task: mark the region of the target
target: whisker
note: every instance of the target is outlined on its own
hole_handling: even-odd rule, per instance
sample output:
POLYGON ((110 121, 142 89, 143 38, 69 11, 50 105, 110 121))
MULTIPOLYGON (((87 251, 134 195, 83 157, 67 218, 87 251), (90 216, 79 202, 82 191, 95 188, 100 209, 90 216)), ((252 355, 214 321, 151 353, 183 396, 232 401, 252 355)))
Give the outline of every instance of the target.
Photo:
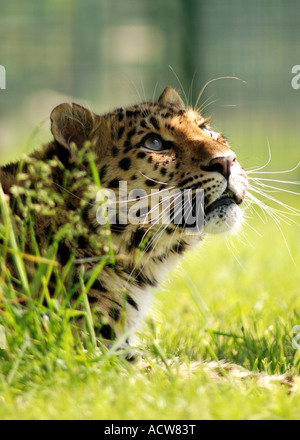
MULTIPOLYGON (((245 223, 247 226, 248 227, 253 230, 256 234, 262 238, 264 236, 258 232, 255 228, 251 226, 249 222, 245 222, 245 223)), ((248 242, 250 246, 255 247, 251 244, 253 243, 248 242)))
POLYGON ((238 80, 244 83, 246 83, 246 81, 245 81, 240 78, 232 76, 224 76, 220 77, 214 78, 206 82, 206 83, 202 88, 198 96, 197 100, 195 104, 195 108, 197 108, 197 107, 202 95, 207 87, 207 86, 213 82, 224 79, 233 79, 238 80))
POLYGON ((217 102, 219 100, 213 100, 209 102, 206 105, 202 105, 198 111, 199 113, 203 113, 206 108, 213 104, 217 102))
POLYGON ((268 139, 267 141, 268 147, 268 151, 269 155, 268 160, 264 165, 258 168, 245 170, 247 175, 251 173, 259 173, 259 170, 261 170, 265 168, 271 161, 272 158, 271 151, 268 139))
POLYGON ((155 192, 142 196, 138 196, 137 198, 132 199, 120 200, 116 200, 116 203, 119 204, 131 202, 137 202, 144 199, 150 198, 155 195, 168 191, 175 188, 173 185, 172 187, 161 189, 163 190, 157 190, 159 191, 155 192))
MULTIPOLYGON (((262 222, 264 225, 267 221, 267 215, 265 210, 264 207, 259 206, 257 202, 256 199, 254 200, 248 200, 249 206, 248 204, 247 209, 250 209, 250 211, 259 217, 259 218, 262 222), (260 212, 257 211, 256 206, 258 206, 261 208, 261 213, 263 214, 264 218, 261 216, 260 212)), ((248 198, 250 198, 250 192, 248 195, 248 198)))
POLYGON ((252 198, 253 202, 254 203, 258 206, 264 211, 270 215, 272 214, 276 219, 276 220, 281 221, 288 225, 292 225, 290 224, 293 223, 298 226, 300 225, 294 220, 289 217, 291 215, 296 215, 291 213, 287 213, 278 209, 272 208, 267 205, 260 200, 255 197, 254 195, 249 193, 248 196, 252 198))
MULTIPOLYGON (((254 179, 257 181, 255 183, 261 187, 264 188, 264 191, 269 192, 284 192, 296 195, 300 195, 300 193, 293 191, 282 188, 280 188, 270 185, 262 183, 258 180, 254 179), (271 189, 268 189, 269 188, 271 189)), ((256 187, 254 186, 253 186, 254 188, 256 187)))
MULTIPOLYGON (((154 223, 151 227, 150 229, 156 224, 160 221, 159 220, 163 218, 163 213, 168 209, 171 207, 171 203, 169 203, 164 210, 160 213, 159 213, 158 217, 155 218, 154 221, 151 221, 154 223)), ((181 193, 180 192, 172 202, 174 204, 179 197, 181 197, 181 193)), ((170 197, 165 199, 166 200, 171 200, 174 196, 171 195, 170 197)), ((162 203, 159 202, 153 209, 162 204, 162 203)), ((147 234, 149 230, 148 228, 147 232, 147 234)))
MULTIPOLYGON (((62 190, 66 192, 79 200, 85 200, 84 198, 80 197, 67 189, 64 187, 58 184, 57 182, 53 181, 52 183, 58 187, 62 190)), ((89 202, 86 204, 93 206, 93 207, 97 207, 97 205, 93 203, 89 202)))
POLYGON ((179 84, 183 94, 186 102, 186 106, 188 106, 189 102, 188 103, 188 98, 186 94, 183 86, 178 76, 175 71, 171 65, 169 65, 169 67, 172 72, 177 80, 179 84))
POLYGON ((300 212, 300 210, 296 208, 294 208, 279 200, 267 194, 263 191, 253 187, 252 185, 249 189, 276 203, 290 211, 290 214, 293 215, 299 216, 300 212))
POLYGON ((193 103, 193 88, 196 75, 196 69, 193 75, 189 89, 188 94, 189 101, 187 101, 193 103))
POLYGON ((139 70, 140 82, 144 98, 144 102, 148 101, 147 100, 147 99, 146 95, 143 81, 142 76, 141 69, 140 71, 140 67, 139 65, 139 70))
POLYGON ((273 212, 273 209, 269 207, 259 200, 254 196, 250 193, 249 192, 248 196, 253 199, 255 203, 267 212, 270 217, 274 222, 278 228, 281 234, 288 252, 291 259, 294 265, 296 266, 296 264, 292 255, 286 239, 284 234, 280 225, 280 218, 279 220, 273 212))
POLYGON ((173 185, 172 190, 176 185, 177 184, 173 184, 169 182, 162 182, 149 177, 146 175, 142 173, 143 172, 139 170, 140 174, 145 178, 155 183, 163 185, 167 185, 169 184, 173 185))
POLYGON ((152 104, 154 104, 155 100, 156 102, 155 98, 157 90, 158 84, 159 86, 158 82, 157 80, 155 85, 153 94, 152 99, 152 104))
POLYGON ((238 257, 239 252, 233 242, 228 240, 228 238, 226 238, 225 242, 228 250, 231 254, 235 260, 242 269, 245 269, 238 257))
MULTIPOLYGON (((170 200, 173 196, 169 196, 159 201, 155 206, 151 208, 151 210, 146 213, 145 216, 146 217, 145 220, 156 208, 163 204, 166 200, 170 200)), ((162 211, 162 212, 158 214, 158 216, 153 220, 152 218, 151 222, 154 224, 157 224, 160 219, 162 219, 163 215, 164 212, 169 208, 170 204, 162 211)), ((145 222, 141 224, 145 225, 145 222)))
POLYGON ((274 179, 262 178, 248 177, 249 180, 262 181, 274 182, 286 184, 299 185, 300 185, 300 181, 290 181, 274 179))
POLYGON ((259 174, 286 174, 295 171, 300 165, 300 160, 297 165, 294 167, 288 170, 280 171, 273 171, 265 172, 267 171, 261 172, 256 170, 259 170, 265 167, 269 162, 263 167, 259 168, 255 170, 246 171, 247 174, 252 174, 250 173, 259 174))
MULTIPOLYGON (((200 106, 200 107, 197 108, 195 104, 194 109, 194 110, 198 112, 199 113, 201 113, 203 109, 203 107, 209 100, 210 102, 210 98, 211 100, 213 96, 210 96, 208 97, 204 100, 200 106)), ((215 102, 214 100, 213 102, 215 102)))

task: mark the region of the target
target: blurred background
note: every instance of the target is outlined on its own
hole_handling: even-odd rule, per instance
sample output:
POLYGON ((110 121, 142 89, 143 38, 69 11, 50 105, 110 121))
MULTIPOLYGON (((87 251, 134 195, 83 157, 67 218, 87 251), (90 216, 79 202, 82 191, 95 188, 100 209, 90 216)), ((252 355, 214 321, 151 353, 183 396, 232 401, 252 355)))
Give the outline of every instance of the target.
POLYGON ((15 151, 34 146, 50 138, 49 115, 54 106, 64 101, 76 101, 100 113, 119 107, 158 97, 166 85, 173 85, 190 105, 195 105, 202 88, 207 85, 198 102, 206 116, 212 116, 213 126, 225 134, 245 165, 258 167, 268 160, 268 143, 271 149, 273 167, 290 168, 298 163, 300 131, 300 91, 292 88, 292 67, 300 63, 300 2, 277 0, 135 0, 1 0, 0 35, 0 64, 6 69, 6 90, 0 90, 0 162, 5 162, 16 155, 15 151), (211 81, 223 76, 230 78, 211 81))

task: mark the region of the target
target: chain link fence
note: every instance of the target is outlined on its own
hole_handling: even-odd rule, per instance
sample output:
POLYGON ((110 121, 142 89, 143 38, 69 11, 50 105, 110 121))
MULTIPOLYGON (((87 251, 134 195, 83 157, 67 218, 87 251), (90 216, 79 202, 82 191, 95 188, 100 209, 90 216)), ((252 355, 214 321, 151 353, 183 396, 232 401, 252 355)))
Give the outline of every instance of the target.
POLYGON ((28 134, 43 118, 47 118, 52 107, 63 100, 75 100, 92 107, 98 113, 114 107, 153 98, 158 95, 167 84, 174 85, 191 104, 196 103, 200 90, 210 80, 225 76, 231 76, 239 78, 214 81, 208 85, 199 102, 208 114, 213 113, 217 124, 230 127, 235 119, 235 126, 232 130, 238 130, 241 138, 244 130, 238 120, 251 120, 250 129, 254 126, 263 127, 267 120, 271 121, 268 130, 274 132, 280 124, 294 130, 298 127, 300 94, 291 85, 293 65, 300 64, 300 2, 276 0, 228 0, 84 0, 44 0, 39 2, 35 0, 2 0, 0 22, 0 63, 6 70, 6 90, 0 90, 0 148, 6 147, 15 141, 15 131, 22 132, 20 126, 24 126, 24 134, 28 134))

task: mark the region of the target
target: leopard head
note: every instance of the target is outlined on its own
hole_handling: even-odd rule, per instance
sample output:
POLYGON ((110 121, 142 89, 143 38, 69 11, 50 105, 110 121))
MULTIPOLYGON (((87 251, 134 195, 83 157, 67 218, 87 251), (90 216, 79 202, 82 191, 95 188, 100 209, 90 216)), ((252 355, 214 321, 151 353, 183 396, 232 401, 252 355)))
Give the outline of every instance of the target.
MULTIPOLYGON (((222 134, 212 131, 208 120, 204 118, 196 111, 186 106, 176 91, 168 86, 156 102, 146 102, 126 108, 120 108, 110 113, 100 116, 76 104, 63 104, 55 108, 51 114, 52 132, 57 143, 67 149, 73 141, 80 148, 85 141, 89 141, 96 158, 96 164, 103 187, 114 191, 119 195, 121 181, 126 181, 128 195, 140 190, 148 195, 154 191, 163 193, 175 189, 191 195, 190 203, 191 209, 195 200, 193 196, 196 190, 201 190, 203 194, 203 229, 199 232, 201 236, 206 233, 216 234, 236 229, 242 222, 242 212, 240 208, 247 191, 247 179, 246 174, 238 162, 235 154, 222 134)), ((147 201, 145 214, 135 225, 121 224, 119 217, 112 226, 112 231, 116 234, 128 234, 128 240, 140 230, 140 237, 151 228, 145 227, 145 217, 153 208, 148 204, 149 198, 145 197, 147 201)), ((176 225, 172 217, 169 225, 164 225, 164 231, 176 241, 184 232, 185 224, 176 225)), ((152 232, 159 231, 159 221, 151 225, 152 232)))

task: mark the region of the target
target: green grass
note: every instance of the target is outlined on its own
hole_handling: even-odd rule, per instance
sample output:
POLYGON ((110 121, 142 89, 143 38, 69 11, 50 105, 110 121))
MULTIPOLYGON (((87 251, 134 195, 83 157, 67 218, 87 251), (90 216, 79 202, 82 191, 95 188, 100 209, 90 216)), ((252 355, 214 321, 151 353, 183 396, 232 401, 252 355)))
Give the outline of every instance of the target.
MULTIPOLYGON (((243 242, 231 237, 227 248, 224 236, 212 237, 171 272, 163 286, 155 292, 154 302, 139 333, 138 348, 144 361, 144 366, 128 363, 117 353, 115 345, 109 350, 105 349, 92 330, 92 319, 85 294, 88 284, 82 290, 80 311, 74 306, 49 297, 47 284, 55 265, 47 263, 36 254, 38 271, 33 285, 29 285, 24 265, 24 258, 15 233, 16 226, 1 194, 1 235, 4 240, 0 255, 0 323, 5 330, 7 348, 0 350, 0 419, 265 419, 297 419, 300 415, 300 392, 291 393, 287 386, 274 383, 268 388, 261 387, 253 377, 240 380, 225 374, 215 381, 201 365, 193 372, 182 373, 183 366, 187 368, 195 361, 207 362, 217 360, 231 362, 257 373, 300 375, 300 351, 292 348, 293 327, 300 324, 299 230, 297 226, 285 226, 284 231, 289 251, 279 231, 271 221, 264 224, 258 217, 249 222, 261 235, 261 237, 248 226, 244 227, 243 242), (19 273, 19 295, 10 282, 5 263, 8 254, 12 254, 19 273), (87 329, 80 338, 73 320, 79 313, 86 320, 87 329), (39 293, 32 297, 32 290, 39 293)), ((57 243, 54 242, 48 257, 53 259, 57 243)), ((62 284, 66 272, 59 278, 62 284)))
MULTIPOLYGON (((0 319, 6 325, 7 349, 0 352, 0 418, 67 418, 133 419, 270 418, 298 418, 300 413, 300 397, 298 393, 290 395, 286 387, 276 384, 270 389, 261 388, 250 378, 241 383, 225 377, 217 385, 202 369, 186 377, 165 366, 165 361, 172 361, 176 364, 188 364, 194 360, 225 360, 237 363, 251 370, 275 373, 299 374, 300 362, 299 350, 294 350, 291 345, 293 326, 300 323, 299 273, 292 263, 280 236, 267 226, 261 228, 263 239, 249 231, 248 238, 255 244, 255 248, 240 245, 238 263, 224 245, 224 239, 214 240, 203 249, 187 257, 181 266, 171 273, 163 288, 156 293, 154 304, 140 334, 140 348, 146 362, 151 363, 151 372, 132 364, 128 364, 111 352, 102 353, 101 349, 94 347, 87 337, 84 343, 74 340, 66 314, 68 309, 56 305, 46 310, 36 301, 28 302, 27 307, 12 305, 0 319), (276 249, 269 243, 276 241, 276 249)), ((286 234, 295 260, 299 262, 300 254, 296 246, 297 230, 290 228, 286 234)))

